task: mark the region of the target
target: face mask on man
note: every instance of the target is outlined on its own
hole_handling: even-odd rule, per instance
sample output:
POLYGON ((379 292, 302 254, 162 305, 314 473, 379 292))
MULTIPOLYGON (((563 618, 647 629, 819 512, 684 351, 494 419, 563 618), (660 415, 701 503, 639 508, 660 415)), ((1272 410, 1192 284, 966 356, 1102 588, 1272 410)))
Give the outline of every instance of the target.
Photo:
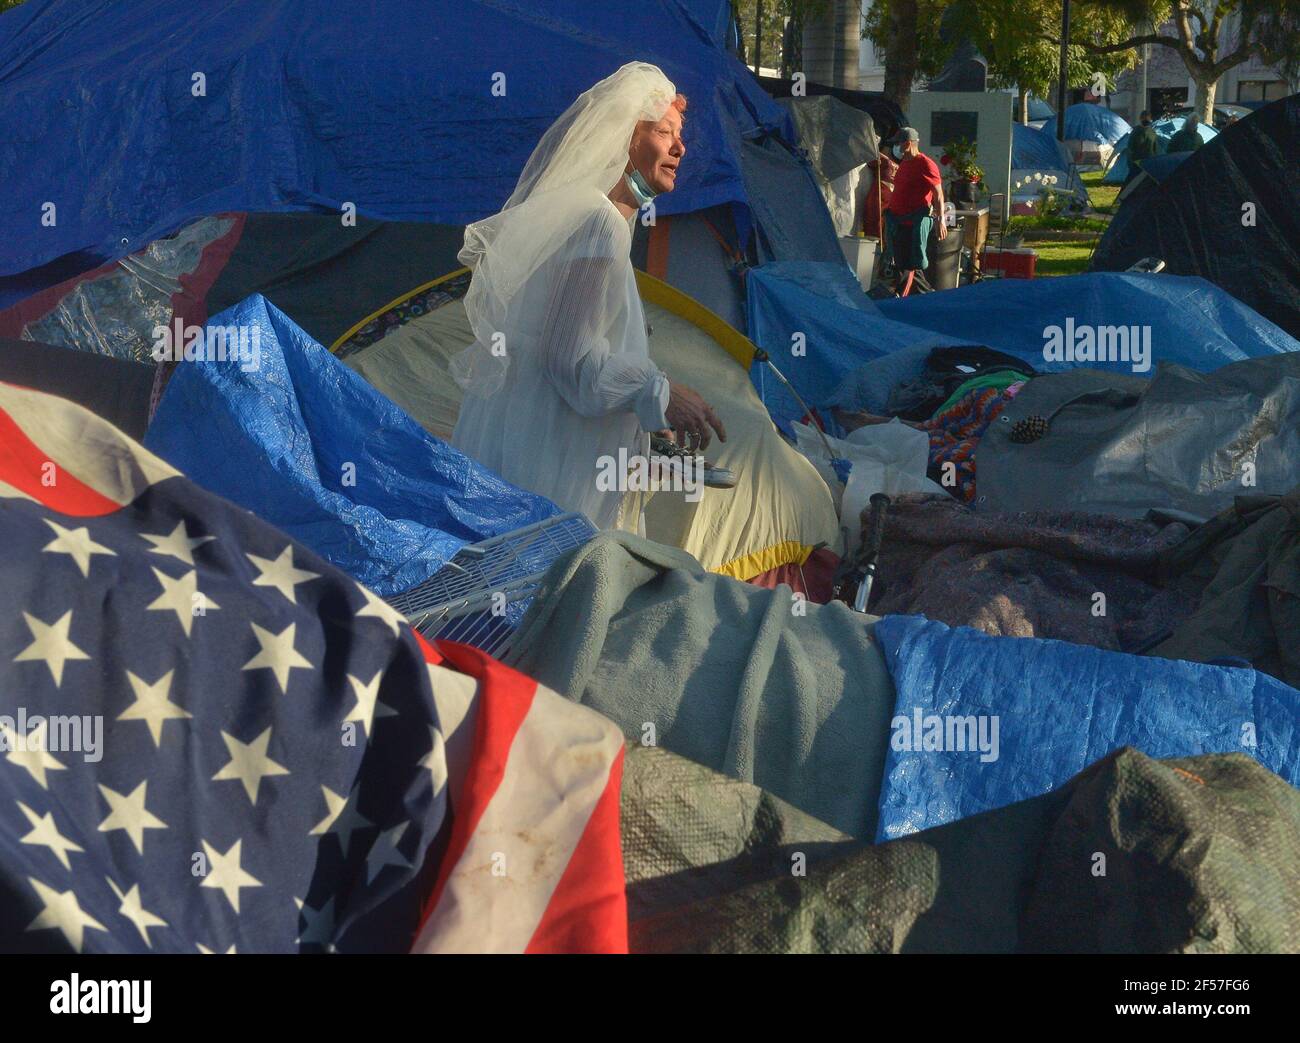
POLYGON ((895 158, 900 160, 904 158, 905 152, 902 145, 896 145, 891 149, 895 158))

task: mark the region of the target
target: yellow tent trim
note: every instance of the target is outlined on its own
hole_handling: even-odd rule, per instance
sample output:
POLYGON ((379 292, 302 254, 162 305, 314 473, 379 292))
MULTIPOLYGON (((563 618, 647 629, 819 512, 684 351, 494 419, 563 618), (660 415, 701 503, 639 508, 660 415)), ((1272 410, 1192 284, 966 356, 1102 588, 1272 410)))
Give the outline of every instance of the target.
POLYGON ((751 367, 756 347, 750 340, 719 316, 693 298, 665 282, 637 268, 635 272, 639 293, 643 299, 659 306, 689 321, 709 335, 720 345, 747 371, 751 367))
POLYGON ((733 560, 711 571, 742 581, 747 581, 767 571, 789 564, 803 565, 812 553, 813 547, 794 541, 785 541, 778 544, 733 560))
POLYGON ((338 349, 367 324, 388 311, 404 303, 411 298, 441 283, 462 275, 470 270, 466 267, 462 267, 418 286, 368 315, 349 329, 331 344, 330 349, 332 353, 336 353, 338 349))

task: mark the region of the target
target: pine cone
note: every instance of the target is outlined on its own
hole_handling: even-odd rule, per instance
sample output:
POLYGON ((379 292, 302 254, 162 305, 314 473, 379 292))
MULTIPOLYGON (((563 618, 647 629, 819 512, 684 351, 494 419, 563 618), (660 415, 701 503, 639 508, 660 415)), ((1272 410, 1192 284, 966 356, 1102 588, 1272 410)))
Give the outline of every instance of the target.
POLYGON ((1033 415, 1020 420, 1013 425, 1009 437, 1012 442, 1024 444, 1040 440, 1047 432, 1049 426, 1045 417, 1033 415))

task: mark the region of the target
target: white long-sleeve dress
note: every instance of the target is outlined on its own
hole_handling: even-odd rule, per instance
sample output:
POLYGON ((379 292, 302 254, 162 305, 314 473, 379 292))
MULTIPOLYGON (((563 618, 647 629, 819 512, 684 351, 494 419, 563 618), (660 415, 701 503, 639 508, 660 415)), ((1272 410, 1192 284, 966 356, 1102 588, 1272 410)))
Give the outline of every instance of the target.
POLYGON ((502 386, 490 395, 466 391, 452 439, 453 445, 514 484, 547 497, 565 510, 582 511, 599 529, 641 530, 642 493, 601 490, 597 482, 602 456, 616 461, 648 452, 648 432, 667 427, 668 379, 649 357, 646 325, 630 258, 632 223, 603 195, 574 226, 567 243, 513 297, 495 348, 508 359, 502 386))

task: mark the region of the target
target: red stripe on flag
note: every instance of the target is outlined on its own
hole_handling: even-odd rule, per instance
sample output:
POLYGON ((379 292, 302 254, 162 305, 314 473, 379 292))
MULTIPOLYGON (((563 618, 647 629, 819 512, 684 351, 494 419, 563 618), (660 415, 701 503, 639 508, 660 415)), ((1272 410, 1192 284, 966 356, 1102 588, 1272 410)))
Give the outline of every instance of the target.
POLYGON ((442 656, 429 642, 422 634, 412 628, 412 632, 425 658, 426 662, 433 665, 440 665, 444 661, 442 656))
POLYGON ((547 906, 546 911, 526 950, 531 953, 628 953, 628 921, 625 878, 621 850, 620 821, 620 796, 624 751, 620 749, 611 768, 609 780, 547 906))
POLYGON ((477 726, 472 745, 467 776, 462 791, 464 807, 452 809, 452 829, 435 885, 425 905, 421 918, 421 925, 436 907, 451 875, 505 774, 507 759, 515 737, 528 713, 537 690, 537 682, 494 660, 485 653, 468 645, 439 641, 436 649, 453 669, 477 679, 479 685, 477 726))
MULTIPOLYGON (((120 505, 85 484, 64 469, 37 446, 13 417, 0 408, 0 480, 55 511, 67 515, 87 517, 106 515, 120 509, 120 505), (46 485, 43 480, 52 473, 54 477, 54 485, 46 485), (49 464, 54 464, 54 472, 48 470, 49 464)), ((51 409, 62 404, 58 399, 51 399, 51 409)))

